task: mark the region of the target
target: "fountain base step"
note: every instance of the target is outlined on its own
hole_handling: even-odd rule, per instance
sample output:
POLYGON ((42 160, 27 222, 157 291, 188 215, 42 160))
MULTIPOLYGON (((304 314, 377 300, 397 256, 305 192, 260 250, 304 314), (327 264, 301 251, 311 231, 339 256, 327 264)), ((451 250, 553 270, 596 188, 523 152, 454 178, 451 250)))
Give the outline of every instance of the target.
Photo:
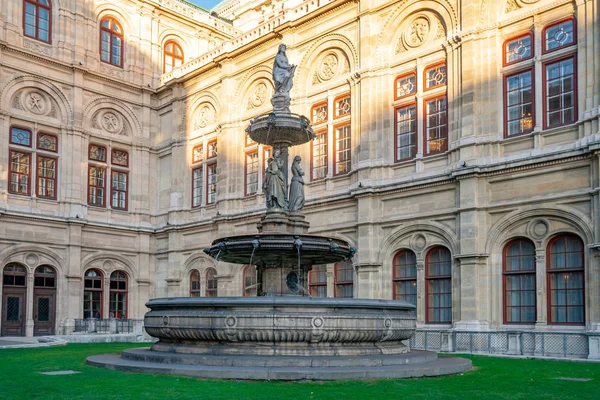
POLYGON ((86 360, 87 364, 126 372, 176 375, 210 379, 277 380, 338 380, 404 378, 429 377, 467 372, 472 367, 471 360, 453 357, 444 357, 438 358, 436 352, 422 351, 411 351, 405 354, 394 355, 314 357, 268 356, 201 355, 159 352, 155 352, 147 349, 130 349, 118 354, 91 356, 86 360))

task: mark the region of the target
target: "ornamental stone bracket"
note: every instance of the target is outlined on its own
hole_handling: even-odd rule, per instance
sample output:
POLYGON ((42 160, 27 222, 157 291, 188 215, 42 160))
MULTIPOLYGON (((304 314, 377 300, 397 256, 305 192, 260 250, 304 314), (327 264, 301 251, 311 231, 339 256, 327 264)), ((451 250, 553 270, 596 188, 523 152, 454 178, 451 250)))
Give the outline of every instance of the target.
POLYGON ((353 263, 354 268, 357 273, 374 272, 378 272, 382 267, 382 263, 353 263))

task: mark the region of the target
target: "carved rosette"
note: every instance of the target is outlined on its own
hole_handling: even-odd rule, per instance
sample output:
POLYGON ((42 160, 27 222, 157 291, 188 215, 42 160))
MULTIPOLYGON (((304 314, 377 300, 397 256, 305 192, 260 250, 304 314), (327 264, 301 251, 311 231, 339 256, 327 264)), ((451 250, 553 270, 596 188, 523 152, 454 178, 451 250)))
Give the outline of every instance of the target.
POLYGON ((91 120, 91 125, 92 127, 112 134, 125 135, 127 134, 127 124, 122 115, 116 111, 111 109, 105 109, 95 113, 91 120))

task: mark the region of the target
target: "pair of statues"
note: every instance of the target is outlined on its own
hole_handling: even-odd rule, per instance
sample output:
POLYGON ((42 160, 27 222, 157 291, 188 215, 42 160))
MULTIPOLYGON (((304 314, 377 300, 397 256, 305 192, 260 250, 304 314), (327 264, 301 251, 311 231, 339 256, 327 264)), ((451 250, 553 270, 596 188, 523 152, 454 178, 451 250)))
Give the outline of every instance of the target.
POLYGON ((304 196, 304 181, 302 177, 305 174, 300 165, 301 157, 295 156, 291 167, 292 177, 291 184, 289 188, 289 198, 287 194, 287 184, 283 170, 284 166, 284 161, 281 157, 280 150, 274 152, 273 158, 268 160, 268 165, 265 171, 265 178, 263 184, 263 190, 266 197, 268 209, 277 208, 294 212, 303 208, 305 199, 304 196))

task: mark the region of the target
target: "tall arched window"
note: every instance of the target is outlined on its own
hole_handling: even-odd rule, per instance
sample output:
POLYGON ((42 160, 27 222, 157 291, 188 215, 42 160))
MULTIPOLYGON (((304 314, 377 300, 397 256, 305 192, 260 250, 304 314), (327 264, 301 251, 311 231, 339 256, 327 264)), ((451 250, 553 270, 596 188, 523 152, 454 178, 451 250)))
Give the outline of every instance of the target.
POLYGON ((335 297, 346 298, 353 298, 353 266, 351 260, 348 260, 343 262, 337 263, 334 266, 335 293, 335 297))
POLYGON ((169 72, 175 68, 181 66, 184 61, 184 56, 183 51, 181 47, 177 42, 173 41, 169 41, 165 44, 164 51, 163 73, 169 72))
POLYGON ((218 295, 217 288, 217 273, 215 269, 213 268, 208 268, 206 271, 206 287, 205 296, 208 297, 215 297, 218 295))
POLYGON ((393 265, 394 299, 407 302, 416 306, 417 304, 417 282, 416 257, 415 253, 410 250, 401 250, 395 255, 393 265))
POLYGON ((252 265, 248 265, 244 268, 243 275, 243 286, 244 284, 243 293, 244 296, 257 296, 257 274, 256 267, 252 265))
POLYGON ((100 40, 101 42, 101 60, 104 62, 121 67, 123 66, 123 29, 117 20, 112 17, 105 17, 101 22, 100 40))
POLYGON ((110 285, 109 316, 112 318, 123 319, 127 319, 127 275, 121 271, 114 271, 110 277, 110 285))
POLYGON ((548 246, 547 257, 548 314, 549 314, 548 322, 558 324, 581 324, 585 323, 584 302, 584 247, 581 239, 573 235, 560 235, 551 240, 548 246))
POLYGON ((190 276, 190 297, 201 297, 201 285, 200 274, 198 270, 195 269, 191 271, 190 276))
POLYGON ((51 37, 50 33, 51 29, 51 4, 50 0, 24 0, 24 35, 30 37, 49 43, 51 42, 51 37))
POLYGON ((103 300, 103 276, 101 272, 92 268, 85 273, 84 282, 84 293, 83 316, 85 318, 95 318, 99 319, 102 318, 103 312, 102 308, 103 300))
POLYGON ((512 241, 505 246, 503 254, 504 318, 504 323, 534 323, 536 319, 536 278, 535 249, 534 245, 530 240, 524 239, 517 239, 512 241))
POLYGON ((427 253, 426 260, 426 300, 427 306, 426 321, 430 323, 452 323, 452 284, 451 273, 452 265, 450 251, 443 247, 438 246, 433 248, 427 253))

